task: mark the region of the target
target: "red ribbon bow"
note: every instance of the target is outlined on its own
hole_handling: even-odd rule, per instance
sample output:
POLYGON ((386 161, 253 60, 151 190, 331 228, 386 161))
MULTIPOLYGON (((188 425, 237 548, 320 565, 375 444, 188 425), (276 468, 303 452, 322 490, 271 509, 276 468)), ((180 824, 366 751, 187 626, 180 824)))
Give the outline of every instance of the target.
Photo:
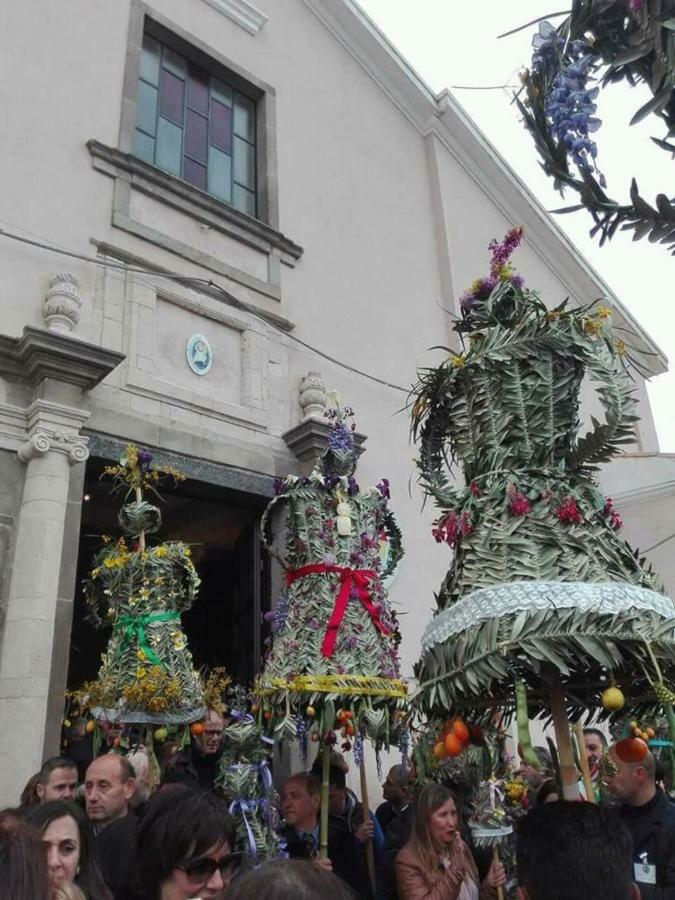
POLYGON ((373 570, 358 570, 321 563, 314 563, 286 572, 286 582, 289 587, 296 579, 313 574, 338 574, 340 578, 340 588, 327 627, 322 644, 321 651, 323 656, 329 658, 333 656, 338 630, 343 619, 352 590, 356 592, 358 598, 370 616, 374 626, 381 634, 386 636, 390 633, 380 619, 380 614, 371 598, 369 587, 369 582, 378 576, 373 570))

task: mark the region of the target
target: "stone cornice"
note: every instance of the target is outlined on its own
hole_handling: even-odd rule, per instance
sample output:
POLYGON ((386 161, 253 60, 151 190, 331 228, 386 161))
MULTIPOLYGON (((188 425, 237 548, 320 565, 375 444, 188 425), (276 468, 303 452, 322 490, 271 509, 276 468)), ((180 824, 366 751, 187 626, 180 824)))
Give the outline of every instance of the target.
POLYGON ((263 27, 268 20, 268 16, 259 10, 246 0, 204 0, 206 3, 251 34, 256 35, 263 27))
MULTIPOLYGON (((296 457, 303 462, 316 462, 326 449, 328 435, 332 427, 328 419, 311 416, 289 430, 282 435, 283 440, 296 457)), ((360 456, 365 450, 364 445, 368 437, 364 434, 355 432, 353 436, 356 453, 360 456)))
POLYGON ((18 339, 0 335, 0 375, 35 385, 46 379, 76 385, 84 391, 91 390, 125 359, 124 354, 83 341, 69 335, 26 326, 22 335, 18 339))

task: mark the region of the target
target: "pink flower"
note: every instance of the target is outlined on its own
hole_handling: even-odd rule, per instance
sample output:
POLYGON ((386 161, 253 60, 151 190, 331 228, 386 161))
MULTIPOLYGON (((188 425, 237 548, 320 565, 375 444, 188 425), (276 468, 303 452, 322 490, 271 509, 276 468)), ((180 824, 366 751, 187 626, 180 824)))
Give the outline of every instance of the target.
POLYGON ((606 517, 609 519, 610 527, 616 530, 620 530, 623 526, 623 522, 621 516, 613 506, 613 502, 611 498, 606 498, 605 505, 603 511, 606 517))
POLYGON ((556 515, 560 522, 570 524, 579 524, 583 522, 583 517, 573 497, 567 496, 562 499, 561 505, 556 511, 556 515))
POLYGON ((454 547, 460 536, 464 536, 468 535, 472 532, 473 528, 468 516, 465 512, 459 514, 455 511, 451 510, 432 524, 432 533, 437 543, 446 542, 450 547, 454 547))
POLYGON ((517 516, 525 516, 529 514, 532 508, 529 500, 521 493, 516 491, 512 496, 509 506, 512 515, 517 516))
POLYGON ((478 486, 474 480, 469 484, 468 489, 472 495, 476 497, 480 496, 480 490, 478 486))

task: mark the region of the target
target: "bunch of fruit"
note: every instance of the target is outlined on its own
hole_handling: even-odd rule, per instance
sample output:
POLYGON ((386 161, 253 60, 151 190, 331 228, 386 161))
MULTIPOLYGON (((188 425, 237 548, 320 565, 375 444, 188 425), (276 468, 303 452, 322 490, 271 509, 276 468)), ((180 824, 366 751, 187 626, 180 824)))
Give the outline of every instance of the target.
POLYGON ((444 723, 433 748, 433 757, 440 762, 448 758, 453 758, 458 756, 465 750, 472 738, 477 739, 483 735, 477 726, 469 726, 460 718, 449 719, 444 723), (473 736, 471 729, 475 729, 473 736))
POLYGON ((647 742, 655 738, 655 731, 653 727, 649 726, 642 728, 636 720, 630 722, 630 726, 631 735, 635 738, 641 739, 642 741, 647 742))

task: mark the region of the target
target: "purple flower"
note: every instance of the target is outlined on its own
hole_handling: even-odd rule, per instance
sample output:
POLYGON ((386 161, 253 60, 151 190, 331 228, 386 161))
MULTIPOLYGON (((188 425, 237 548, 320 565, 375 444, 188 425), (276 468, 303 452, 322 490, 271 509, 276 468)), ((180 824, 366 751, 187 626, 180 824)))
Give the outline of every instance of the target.
POLYGON ((273 482, 273 490, 275 495, 281 494, 284 490, 284 479, 276 477, 273 482))
POLYGON ((334 566, 335 564, 335 558, 331 555, 328 555, 324 556, 323 561, 322 561, 325 566, 334 566))
POLYGON ((383 498, 389 500, 391 496, 390 493, 390 484, 388 478, 383 478, 376 486, 383 498))
POLYGON ((358 645, 358 638, 354 635, 350 635, 346 641, 346 645, 348 650, 352 651, 356 649, 358 645))
POLYGON ((264 618, 270 623, 272 632, 277 633, 283 628, 288 614, 286 599, 282 594, 276 598, 273 608, 270 611, 266 612, 264 618))
POLYGON ((138 460, 140 465, 142 469, 147 469, 153 458, 151 453, 145 449, 141 449, 138 453, 138 460))
POLYGON ((350 430, 342 423, 338 422, 329 430, 327 441, 329 449, 335 452, 348 453, 352 451, 353 447, 353 436, 350 430))
POLYGON ((319 629, 319 623, 317 619, 315 618, 311 618, 307 623, 307 627, 311 630, 315 631, 319 629))
POLYGON ((636 12, 640 10, 644 6, 645 0, 628 0, 628 7, 631 12, 636 12))
POLYGON ((350 475, 347 484, 347 492, 351 498, 352 497, 359 492, 359 487, 355 478, 350 475))

